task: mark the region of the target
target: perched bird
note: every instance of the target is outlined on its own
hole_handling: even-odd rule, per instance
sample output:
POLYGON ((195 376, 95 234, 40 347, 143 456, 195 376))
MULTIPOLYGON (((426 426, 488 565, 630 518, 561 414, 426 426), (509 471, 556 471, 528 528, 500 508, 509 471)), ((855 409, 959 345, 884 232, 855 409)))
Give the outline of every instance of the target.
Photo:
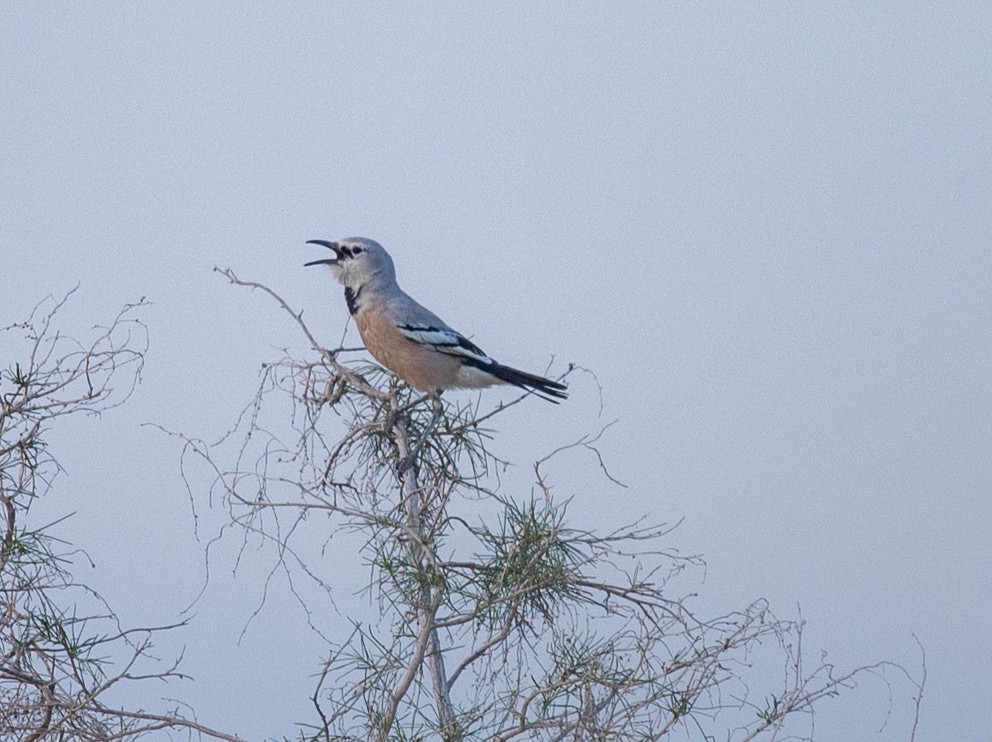
POLYGON ((509 384, 534 392, 551 402, 567 398, 564 384, 502 365, 488 356, 478 347, 400 289, 397 283, 393 261, 383 247, 372 239, 353 237, 334 242, 313 239, 307 243, 323 246, 333 251, 335 257, 307 262, 306 266, 329 265, 334 276, 344 287, 345 299, 367 349, 380 363, 414 388, 434 395, 448 388, 478 388, 501 384, 509 384))

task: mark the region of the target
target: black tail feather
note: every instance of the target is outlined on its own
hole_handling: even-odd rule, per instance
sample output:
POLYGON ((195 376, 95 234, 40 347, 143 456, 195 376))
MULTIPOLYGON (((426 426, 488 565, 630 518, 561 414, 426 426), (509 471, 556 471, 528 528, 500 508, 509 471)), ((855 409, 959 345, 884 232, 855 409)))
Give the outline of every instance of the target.
POLYGON ((558 404, 558 400, 563 400, 567 398, 567 385, 539 376, 521 371, 508 366, 504 366, 494 362, 491 366, 487 366, 486 370, 498 378, 517 387, 534 392, 548 401, 558 404))

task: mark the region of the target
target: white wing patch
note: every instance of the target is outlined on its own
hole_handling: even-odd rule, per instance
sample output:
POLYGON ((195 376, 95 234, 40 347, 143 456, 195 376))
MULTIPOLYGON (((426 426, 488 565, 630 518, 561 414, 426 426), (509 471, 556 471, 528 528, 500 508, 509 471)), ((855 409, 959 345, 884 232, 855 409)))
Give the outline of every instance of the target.
POLYGON ((425 325, 401 325, 397 328, 410 341, 433 348, 439 352, 449 355, 462 357, 475 363, 488 365, 494 363, 484 352, 459 333, 451 329, 425 325))

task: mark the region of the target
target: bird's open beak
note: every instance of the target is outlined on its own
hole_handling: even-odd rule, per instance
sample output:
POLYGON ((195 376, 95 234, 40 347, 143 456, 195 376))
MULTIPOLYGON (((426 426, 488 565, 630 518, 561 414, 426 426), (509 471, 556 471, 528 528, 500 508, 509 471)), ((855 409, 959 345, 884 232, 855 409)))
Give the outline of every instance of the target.
POLYGON ((336 257, 312 261, 304 264, 305 266, 320 265, 333 265, 338 262, 342 256, 342 254, 337 244, 338 243, 321 240, 310 240, 305 244, 316 244, 334 251, 336 257))

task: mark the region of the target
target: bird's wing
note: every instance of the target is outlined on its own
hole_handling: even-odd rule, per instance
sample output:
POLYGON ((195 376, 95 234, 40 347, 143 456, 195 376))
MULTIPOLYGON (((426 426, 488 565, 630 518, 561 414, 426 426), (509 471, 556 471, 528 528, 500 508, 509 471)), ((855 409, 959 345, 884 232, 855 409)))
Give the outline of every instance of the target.
POLYGON ((468 363, 479 366, 485 366, 495 363, 486 353, 458 332, 450 327, 436 315, 403 292, 399 290, 396 295, 390 298, 385 308, 387 315, 404 337, 413 342, 430 348, 444 354, 459 358, 468 363))
POLYGON ((397 326, 401 333, 408 339, 418 344, 428 346, 437 351, 451 356, 460 357, 476 364, 492 365, 493 361, 481 349, 459 333, 443 324, 422 323, 398 324, 397 326))

